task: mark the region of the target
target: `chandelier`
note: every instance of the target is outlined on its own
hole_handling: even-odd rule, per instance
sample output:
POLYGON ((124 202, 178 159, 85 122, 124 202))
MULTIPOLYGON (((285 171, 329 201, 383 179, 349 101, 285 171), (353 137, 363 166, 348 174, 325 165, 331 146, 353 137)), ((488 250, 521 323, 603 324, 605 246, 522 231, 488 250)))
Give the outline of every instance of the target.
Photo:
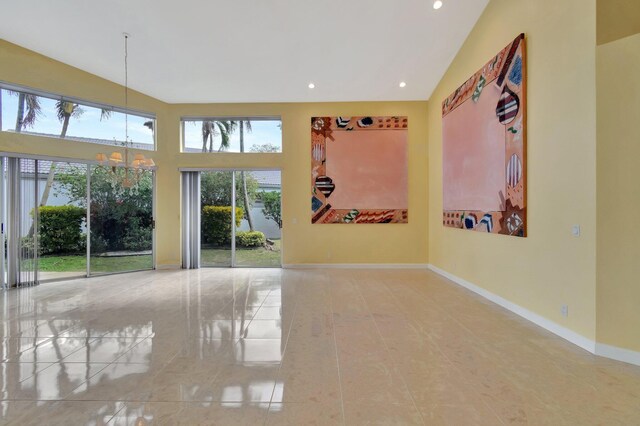
POLYGON ((96 155, 96 159, 101 166, 110 166, 109 170, 111 183, 120 185, 122 188, 135 189, 140 181, 143 170, 148 170, 154 167, 155 164, 152 158, 146 158, 143 154, 139 153, 132 154, 130 151, 132 144, 128 135, 128 43, 129 33, 123 33, 124 39, 124 50, 125 92, 124 96, 125 100, 125 138, 122 144, 123 150, 113 152, 108 156, 104 153, 100 153, 96 155))

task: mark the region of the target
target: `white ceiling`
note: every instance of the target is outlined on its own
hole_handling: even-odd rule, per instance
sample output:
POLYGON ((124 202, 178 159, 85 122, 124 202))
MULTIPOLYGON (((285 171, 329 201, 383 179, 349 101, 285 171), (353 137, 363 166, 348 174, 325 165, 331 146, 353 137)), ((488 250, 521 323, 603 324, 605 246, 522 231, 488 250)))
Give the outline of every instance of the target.
POLYGON ((433 0, 156 0, 0 0, 1 19, 0 37, 11 42, 118 83, 124 82, 122 32, 129 32, 129 84, 131 88, 167 102, 279 102, 389 100, 425 100, 429 97, 489 0, 445 0, 441 10, 432 9, 433 0), (306 87, 312 80, 317 87, 313 90, 306 87), (403 90, 398 87, 400 80, 408 84, 403 90))

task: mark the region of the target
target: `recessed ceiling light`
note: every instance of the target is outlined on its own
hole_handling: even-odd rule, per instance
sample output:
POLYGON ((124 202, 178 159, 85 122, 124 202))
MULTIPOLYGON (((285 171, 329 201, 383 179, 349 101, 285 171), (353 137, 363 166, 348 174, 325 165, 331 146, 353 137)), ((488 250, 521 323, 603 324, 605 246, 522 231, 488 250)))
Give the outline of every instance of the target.
POLYGON ((441 8, 443 4, 444 3, 440 0, 435 0, 433 4, 433 8, 436 9, 436 10, 441 8))
POLYGON ((406 87, 406 82, 403 81, 399 83, 399 87, 402 88, 406 87))
POLYGON ((315 88, 315 84, 312 82, 308 84, 308 88, 310 89, 314 89, 315 88))

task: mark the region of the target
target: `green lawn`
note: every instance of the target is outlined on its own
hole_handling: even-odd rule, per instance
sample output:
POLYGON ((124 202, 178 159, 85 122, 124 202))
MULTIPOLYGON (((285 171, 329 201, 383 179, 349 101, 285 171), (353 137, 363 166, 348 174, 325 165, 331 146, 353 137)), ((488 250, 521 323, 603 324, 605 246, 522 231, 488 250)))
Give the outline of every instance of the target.
MULTIPOLYGON (((152 255, 140 255, 138 256, 106 257, 91 257, 91 270, 98 273, 134 270, 149 269, 152 267, 152 255)), ((40 257, 38 262, 41 272, 82 272, 86 271, 86 256, 71 255, 69 256, 46 256, 40 257)))
MULTIPOLYGON (((236 264, 239 266, 250 266, 273 267, 277 267, 281 266, 281 240, 274 240, 273 250, 268 250, 264 248, 242 248, 238 247, 236 253, 236 264)), ((201 262, 203 266, 229 266, 231 262, 231 252, 230 248, 211 248, 204 247, 201 253, 201 262)))
MULTIPOLYGON (((152 265, 152 255, 139 255, 137 256, 105 257, 91 256, 91 270, 98 273, 150 269, 152 265)), ((238 248, 236 254, 236 262, 238 266, 250 266, 279 267, 281 263, 281 240, 274 240, 273 250, 267 250, 263 248, 238 248)), ((76 255, 68 256, 43 256, 39 258, 39 267, 42 272, 86 272, 86 256, 76 255)), ((222 248, 202 248, 202 266, 230 266, 231 250, 222 248)))

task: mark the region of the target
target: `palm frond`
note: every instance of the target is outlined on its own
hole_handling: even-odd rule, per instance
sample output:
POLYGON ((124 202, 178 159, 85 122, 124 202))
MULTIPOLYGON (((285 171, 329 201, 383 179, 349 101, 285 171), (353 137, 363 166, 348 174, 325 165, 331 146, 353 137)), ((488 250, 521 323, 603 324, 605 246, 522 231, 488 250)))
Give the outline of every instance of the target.
POLYGON ((22 121, 22 126, 25 128, 29 127, 33 127, 38 118, 42 114, 40 100, 38 96, 30 94, 26 94, 25 96, 26 112, 22 121))
POLYGON ((72 113, 71 116, 75 118, 77 118, 81 116, 85 111, 80 105, 76 104, 74 104, 74 108, 72 113))
POLYGON ((56 103, 56 113, 59 121, 63 122, 66 116, 75 117, 80 117, 84 113, 84 109, 77 104, 63 100, 58 100, 56 103))
POLYGON ((111 119, 110 118, 113 111, 113 110, 105 108, 102 108, 101 111, 100 121, 111 119))
POLYGON ((221 137, 221 142, 220 147, 218 151, 223 151, 228 149, 230 145, 230 135, 232 131, 231 129, 234 128, 234 122, 228 121, 216 121, 215 123, 219 129, 219 133, 221 137))

